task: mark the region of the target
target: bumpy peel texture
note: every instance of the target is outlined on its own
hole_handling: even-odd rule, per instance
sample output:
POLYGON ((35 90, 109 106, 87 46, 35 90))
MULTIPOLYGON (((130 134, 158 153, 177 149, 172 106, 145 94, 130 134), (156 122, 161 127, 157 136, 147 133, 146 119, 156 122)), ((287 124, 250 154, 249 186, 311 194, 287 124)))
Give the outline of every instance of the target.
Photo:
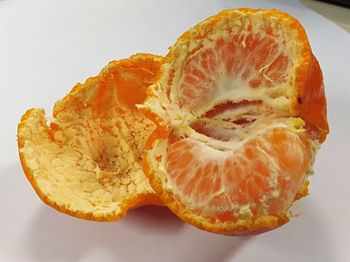
POLYGON ((90 78, 83 84, 77 84, 67 96, 55 104, 52 118, 46 119, 44 109, 29 109, 23 116, 18 128, 18 140, 19 152, 23 168, 28 179, 39 196, 44 202, 62 212, 81 218, 99 221, 108 221, 117 220, 124 216, 128 209, 141 205, 150 204, 161 204, 160 200, 155 195, 142 171, 141 164, 145 142, 148 136, 154 129, 155 125, 137 111, 135 104, 143 102, 146 96, 146 90, 153 81, 162 61, 162 57, 145 54, 137 54, 128 59, 111 62, 98 76, 90 78))

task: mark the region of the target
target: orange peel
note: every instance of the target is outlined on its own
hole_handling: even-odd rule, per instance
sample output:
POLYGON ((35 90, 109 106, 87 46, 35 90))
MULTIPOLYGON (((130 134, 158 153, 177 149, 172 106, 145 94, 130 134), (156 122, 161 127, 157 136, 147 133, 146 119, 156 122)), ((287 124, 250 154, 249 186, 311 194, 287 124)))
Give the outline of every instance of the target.
POLYGON ((142 205, 153 204, 161 205, 161 201, 155 195, 142 171, 141 162, 146 138, 154 129, 154 124, 143 116, 136 109, 135 104, 144 102, 147 88, 152 83, 161 65, 163 57, 147 54, 137 54, 127 59, 112 62, 102 70, 98 76, 90 78, 83 84, 77 84, 67 96, 56 102, 53 111, 53 117, 47 120, 43 109, 30 109, 24 114, 18 127, 18 143, 19 153, 24 173, 42 201, 61 212, 84 219, 99 221, 114 221, 123 217, 129 209, 142 205))

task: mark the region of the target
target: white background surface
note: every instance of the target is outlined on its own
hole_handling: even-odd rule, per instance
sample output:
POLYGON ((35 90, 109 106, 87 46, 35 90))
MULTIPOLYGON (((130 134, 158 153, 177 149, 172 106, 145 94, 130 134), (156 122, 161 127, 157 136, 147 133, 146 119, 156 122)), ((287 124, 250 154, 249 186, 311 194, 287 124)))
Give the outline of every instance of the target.
POLYGON ((332 23, 311 11, 296 1, 287 0, 255 1, 154 1, 72 1, 68 0, 48 1, 0 0, 0 261, 236 261, 267 261, 271 262, 288 261, 350 261, 350 173, 349 169, 350 159, 350 35, 332 23), (303 215, 277 230, 254 237, 227 237, 204 232, 183 223, 164 208, 148 207, 130 212, 127 218, 115 223, 98 223, 79 220, 59 213, 43 204, 37 197, 24 176, 17 156, 16 129, 21 116, 28 107, 45 107, 50 114, 53 102, 65 95, 75 83, 83 81, 89 76, 96 75, 108 61, 127 57, 136 52, 149 52, 164 55, 180 34, 201 20, 223 9, 242 6, 248 7, 279 8, 297 17, 305 27, 315 54, 319 60, 324 72, 329 109, 330 135, 320 151, 315 164, 315 176, 311 178, 310 196, 300 202, 303 211, 303 215))

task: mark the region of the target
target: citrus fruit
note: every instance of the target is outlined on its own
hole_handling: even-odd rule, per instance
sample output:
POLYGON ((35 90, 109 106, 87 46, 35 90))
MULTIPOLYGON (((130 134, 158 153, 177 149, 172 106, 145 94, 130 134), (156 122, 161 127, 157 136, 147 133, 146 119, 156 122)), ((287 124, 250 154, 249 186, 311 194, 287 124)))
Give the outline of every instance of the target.
POLYGON ((217 233, 238 235, 260 233, 277 227, 288 222, 290 217, 289 208, 295 200, 307 194, 308 176, 312 171, 312 167, 319 144, 323 142, 328 132, 325 97, 321 69, 311 50, 305 31, 299 22, 289 15, 276 10, 235 9, 222 12, 201 22, 181 36, 166 56, 157 79, 149 90, 149 96, 144 104, 139 106, 145 115, 158 126, 148 140, 146 146, 146 153, 143 163, 145 174, 149 177, 151 186, 168 207, 182 219, 202 229, 217 233))
POLYGON ((109 221, 116 220, 124 216, 129 208, 152 203, 157 204, 161 203, 155 195, 142 171, 141 163, 146 139, 156 125, 139 113, 135 106, 136 103, 142 103, 146 96, 147 87, 152 83, 162 61, 162 57, 146 54, 137 54, 128 59, 112 62, 102 70, 98 76, 90 78, 83 84, 77 84, 67 96, 55 103, 52 118, 45 118, 45 113, 43 109, 29 109, 23 116, 18 128, 18 143, 20 158, 25 174, 38 195, 44 202, 60 211, 76 217, 99 221, 109 221))

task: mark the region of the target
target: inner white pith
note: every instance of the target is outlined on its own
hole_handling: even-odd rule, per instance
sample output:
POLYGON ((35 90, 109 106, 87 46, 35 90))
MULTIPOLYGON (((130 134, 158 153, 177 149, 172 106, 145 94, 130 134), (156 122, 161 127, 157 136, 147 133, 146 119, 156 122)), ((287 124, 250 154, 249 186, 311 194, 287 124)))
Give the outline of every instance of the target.
POLYGON ((123 215, 121 205, 126 199, 153 192, 142 170, 141 163, 145 142, 149 135, 154 129, 154 124, 138 112, 129 108, 119 101, 114 84, 106 90, 106 97, 111 98, 110 105, 105 101, 103 110, 98 112, 91 107, 97 104, 94 98, 101 88, 95 80, 88 80, 82 88, 55 104, 55 115, 50 122, 46 120, 44 109, 33 109, 19 130, 19 138, 26 143, 19 149, 24 158, 25 164, 30 170, 29 178, 37 184, 36 189, 50 201, 73 212, 92 216, 98 220, 103 220, 107 217, 119 216, 123 215), (69 99, 74 99, 74 103, 69 99))

